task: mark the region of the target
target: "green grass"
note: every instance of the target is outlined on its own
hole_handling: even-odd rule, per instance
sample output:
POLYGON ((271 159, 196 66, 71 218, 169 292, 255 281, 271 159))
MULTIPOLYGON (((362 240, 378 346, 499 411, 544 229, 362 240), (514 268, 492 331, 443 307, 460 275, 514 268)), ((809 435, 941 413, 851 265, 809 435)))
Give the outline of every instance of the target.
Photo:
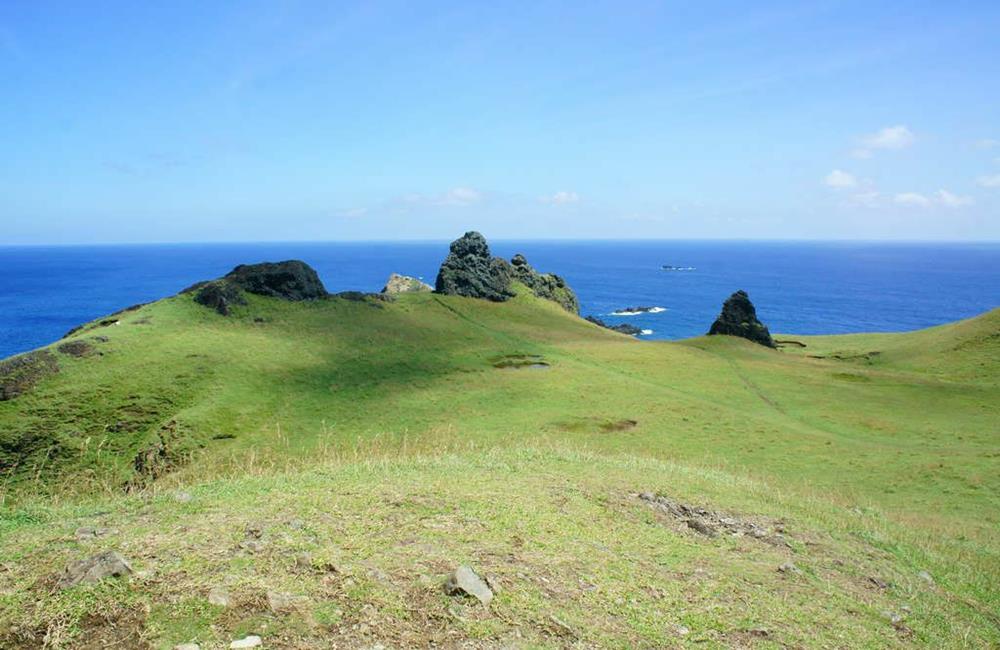
POLYGON ((1000 309, 964 322, 913 333, 792 338, 806 345, 773 351, 728 336, 659 343, 641 342, 600 329, 524 292, 503 305, 435 294, 406 294, 391 303, 337 299, 294 304, 255 297, 226 319, 180 295, 122 315, 120 324, 77 332, 102 354, 76 358, 56 353, 61 370, 15 400, 0 403, 0 460, 5 470, 0 535, 0 630, 11 627, 28 648, 45 634, 67 648, 116 628, 159 648, 195 638, 215 648, 244 633, 261 633, 269 647, 314 647, 332 639, 347 646, 380 641, 391 647, 462 642, 531 647, 797 646, 820 647, 982 647, 1000 643, 1000 426, 1000 309), (747 538, 703 538, 633 497, 644 490, 788 529, 790 549, 747 538), (105 547, 118 549, 148 575, 57 592, 48 577, 75 557, 105 547), (445 574, 463 561, 498 578, 502 588, 489 613, 440 593, 445 574), (304 595, 299 611, 278 615, 267 609, 267 590, 304 595), (250 521, 264 522, 267 547, 260 555, 238 550, 250 521), (71 532, 84 524, 118 529, 107 538, 77 542, 71 532), (213 585, 228 585, 236 604, 226 610, 207 603, 213 585), (312 570, 295 566, 298 551, 313 553, 312 570), (905 621, 893 627, 883 612, 903 613, 905 621), (173 499, 175 489, 193 493, 190 503, 173 499), (793 560, 802 574, 776 571, 793 560), (137 454, 151 473, 136 473, 137 454))

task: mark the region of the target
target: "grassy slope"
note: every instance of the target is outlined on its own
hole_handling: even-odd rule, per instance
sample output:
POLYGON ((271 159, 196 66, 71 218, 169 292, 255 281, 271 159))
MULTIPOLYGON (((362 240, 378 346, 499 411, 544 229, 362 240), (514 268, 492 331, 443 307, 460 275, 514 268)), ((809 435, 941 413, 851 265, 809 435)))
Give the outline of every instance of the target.
POLYGON ((774 352, 729 337, 646 344, 586 324, 547 302, 524 296, 504 305, 417 293, 388 305, 335 300, 294 305, 259 298, 227 320, 179 296, 124 315, 120 325, 79 333, 78 338, 107 335, 99 356, 59 359, 63 370, 27 395, 0 404, 0 438, 45 441, 11 476, 0 529, 8 588, 0 592, 0 620, 37 633, 53 618, 55 635, 96 634, 111 620, 161 646, 191 638, 220 642, 246 630, 263 632, 272 647, 382 639, 395 643, 522 640, 525 644, 651 646, 703 640, 722 645, 983 645, 1000 642, 995 612, 1000 606, 1000 456, 997 445, 1000 310, 957 324, 909 334, 802 338, 807 347, 774 352), (747 539, 705 540, 629 495, 651 489, 691 503, 786 523, 793 548, 777 548, 747 539), (138 580, 48 594, 44 576, 87 549, 117 547, 150 574, 138 580), (461 560, 498 576, 504 587, 489 616, 475 608, 458 609, 437 590, 445 571, 461 560), (132 458, 163 435, 176 468, 144 495, 120 496, 120 487, 134 476, 132 458), (260 598, 267 589, 286 589, 309 597, 298 614, 269 615, 260 598), (248 520, 264 521, 270 544, 259 556, 234 550, 248 520), (498 357, 541 354, 547 370, 495 370, 498 357), (239 605, 224 612, 204 600, 210 584, 230 583, 239 605), (291 557, 299 549, 339 567, 335 573, 296 569, 291 557), (103 540, 76 542, 71 532, 80 525, 106 525, 120 530, 103 540), (895 629, 882 614, 911 607, 904 629, 895 629), (169 490, 194 485, 189 504, 170 499, 169 490), (805 573, 791 577, 775 569, 791 558, 805 573), (869 576, 893 583, 886 591, 872 587, 869 576), (936 577, 933 586, 916 577, 922 569, 936 577), (56 498, 30 497, 44 488, 56 498))

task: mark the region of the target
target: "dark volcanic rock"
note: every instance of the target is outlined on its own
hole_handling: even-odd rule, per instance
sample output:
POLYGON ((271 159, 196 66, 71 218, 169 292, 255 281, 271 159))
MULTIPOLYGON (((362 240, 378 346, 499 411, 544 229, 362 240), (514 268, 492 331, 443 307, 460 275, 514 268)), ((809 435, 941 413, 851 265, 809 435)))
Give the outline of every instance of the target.
POLYGON ((232 305, 245 305, 246 301, 238 287, 225 280, 216 280, 205 283, 198 289, 194 297, 195 302, 211 308, 224 316, 230 315, 232 305))
POLYGON ((733 294, 724 302, 721 314, 712 325, 708 335, 730 335, 744 338, 768 347, 776 347, 767 327, 757 319, 755 308, 745 291, 739 290, 733 294))
POLYGON ((16 356, 0 361, 0 401, 10 400, 29 391, 40 380, 50 375, 57 373, 59 369, 56 359, 51 353, 45 350, 40 350, 16 356))
POLYGON ((557 275, 547 273, 543 274, 536 271, 529 265, 525 257, 517 253, 511 260, 511 266, 514 280, 521 282, 531 289, 536 296, 554 301, 573 314, 579 314, 579 302, 574 292, 566 283, 563 278, 557 275))
POLYGON ((265 263, 238 266, 225 276, 225 280, 242 289, 251 293, 294 301, 311 300, 324 297, 327 293, 315 270, 300 260, 290 260, 276 263, 265 262, 265 263))
POLYGON ((450 244, 450 251, 440 268, 434 289, 439 293, 485 299, 500 302, 507 300, 515 295, 511 288, 512 272, 509 264, 501 258, 491 256, 488 245, 484 237, 478 232, 469 232, 450 244))
POLYGON ((296 260, 274 263, 264 263, 238 266, 221 279, 199 282, 183 290, 181 294, 194 293, 194 301, 211 308, 223 315, 229 315, 234 305, 245 305, 244 291, 260 295, 292 301, 314 300, 325 297, 327 293, 315 270, 303 262, 296 260))
POLYGON ((633 336, 637 336, 642 333, 641 328, 628 324, 609 325, 595 316, 587 316, 585 320, 604 328, 624 334, 633 336))

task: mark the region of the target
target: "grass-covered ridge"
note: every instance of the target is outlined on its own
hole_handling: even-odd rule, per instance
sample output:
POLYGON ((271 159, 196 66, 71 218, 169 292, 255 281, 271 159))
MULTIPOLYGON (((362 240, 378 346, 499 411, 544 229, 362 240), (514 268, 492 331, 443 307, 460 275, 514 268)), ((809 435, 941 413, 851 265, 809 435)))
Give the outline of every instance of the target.
POLYGON ((77 647, 119 629, 133 643, 164 647, 192 639, 217 648, 247 632, 262 634, 268 647, 453 644, 481 645, 662 647, 702 641, 719 646, 983 646, 1000 643, 1000 455, 998 451, 1000 310, 963 322, 913 333, 824 337, 777 336, 779 351, 728 337, 645 343, 594 326, 521 286, 515 299, 502 303, 428 293, 401 294, 391 301, 352 296, 293 303, 249 294, 224 317, 184 294, 94 322, 48 350, 59 366, 17 397, 0 402, 0 466, 4 475, 0 533, 0 631, 0 643, 31 645, 49 634, 56 646, 77 647), (635 495, 648 491, 781 531, 788 544, 765 544, 751 536, 707 538, 635 495), (115 548, 135 564, 133 578, 56 591, 50 578, 69 561, 104 548, 115 548), (440 582, 460 562, 494 576, 501 589, 488 612, 441 594, 440 582), (270 612, 266 592, 289 592, 301 597, 293 612, 270 612), (255 553, 239 547, 249 523, 263 526, 265 546, 255 553), (229 609, 210 604, 206 595, 224 585, 234 600, 229 609), (77 527, 110 528, 98 538, 75 539, 77 527))

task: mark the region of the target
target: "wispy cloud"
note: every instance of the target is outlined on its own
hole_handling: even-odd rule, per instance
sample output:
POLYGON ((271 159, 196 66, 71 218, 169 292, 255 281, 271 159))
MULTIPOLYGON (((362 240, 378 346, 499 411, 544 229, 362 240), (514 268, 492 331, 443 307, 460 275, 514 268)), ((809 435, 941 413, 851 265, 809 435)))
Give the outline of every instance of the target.
POLYGON ((824 179, 824 184, 835 189, 850 189, 858 186, 858 179, 852 174, 838 169, 834 169, 824 179))
POLYGON ((351 208, 339 210, 335 214, 337 217, 349 219, 356 219, 364 217, 369 213, 368 208, 361 207, 359 208, 351 208))
POLYGON ((551 195, 540 197, 539 201, 543 203, 559 205, 575 203, 580 202, 580 197, 576 192, 568 191, 558 191, 551 195))
POLYGON ((941 189, 929 196, 915 192, 907 192, 896 194, 893 199, 894 203, 905 206, 923 208, 927 208, 937 206, 948 208, 954 208, 965 207, 974 204, 974 199, 971 197, 956 195, 944 189, 941 189))
POLYGON ((912 145, 916 139, 912 131, 906 125, 898 125, 883 128, 874 133, 860 137, 860 146, 853 151, 854 156, 860 158, 870 158, 877 150, 898 150, 906 148, 912 145))
POLYGON ((987 175, 981 176, 977 179, 977 183, 981 186, 987 188, 1000 188, 1000 174, 993 174, 991 175, 987 175))
POLYGON ((974 200, 972 197, 956 195, 946 190, 942 189, 935 192, 934 199, 942 206, 954 208, 968 206, 974 204, 974 200))
POLYGON ((929 207, 931 204, 931 200, 926 196, 922 194, 914 192, 906 192, 896 194, 893 199, 896 204, 917 207, 929 207))
POLYGON ((984 138, 976 141, 976 147, 980 149, 991 150, 1000 147, 1000 140, 992 138, 984 138))

